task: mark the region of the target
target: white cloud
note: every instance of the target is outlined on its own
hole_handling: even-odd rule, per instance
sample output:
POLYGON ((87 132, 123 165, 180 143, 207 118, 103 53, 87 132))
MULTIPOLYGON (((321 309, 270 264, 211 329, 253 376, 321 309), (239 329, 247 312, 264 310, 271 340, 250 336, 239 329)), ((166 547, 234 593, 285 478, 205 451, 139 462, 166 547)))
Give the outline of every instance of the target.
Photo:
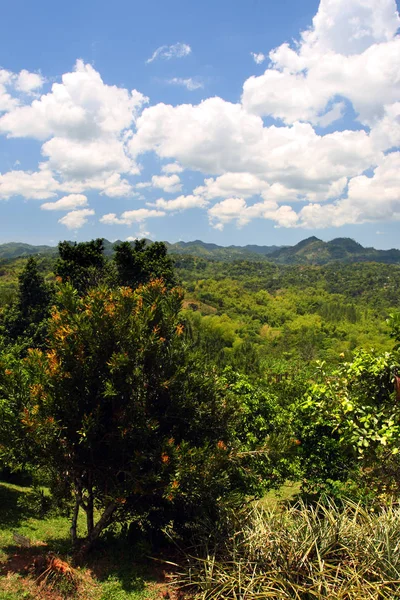
POLYGON ((187 90, 192 91, 204 88, 204 85, 202 81, 201 81, 197 78, 182 78, 176 77, 169 80, 168 81, 169 84, 182 86, 186 88, 187 90))
MULTIPOLYGON (((128 180, 121 178, 122 174, 139 174, 139 169, 126 151, 126 141, 132 133, 130 129, 147 98, 138 92, 104 84, 99 74, 93 67, 78 59, 73 72, 63 74, 61 83, 53 83, 50 92, 27 104, 11 102, 8 112, 0 118, 0 131, 11 137, 33 137, 43 141, 42 154, 46 161, 40 165, 41 171, 46 171, 50 186, 47 194, 40 196, 44 198, 53 196, 54 189, 58 187, 62 192, 79 193, 93 189, 109 197, 118 197, 132 195, 132 187, 128 180)), ((2 100, 2 86, 13 86, 27 93, 36 90, 44 81, 42 76, 23 70, 18 76, 3 70, 0 74, 0 107, 2 100)), ((38 196, 23 192, 26 198, 38 196)), ((40 180, 45 179, 41 173, 40 180)), ((16 188, 22 187, 16 183, 16 188)))
POLYGON ((123 212, 119 218, 115 213, 109 213, 101 217, 100 220, 103 224, 112 225, 120 224, 127 225, 131 225, 136 222, 140 223, 144 221, 149 218, 162 217, 166 214, 164 211, 154 210, 143 208, 134 210, 128 211, 123 212))
POLYGON ((65 137, 80 140, 89 140, 107 135, 117 135, 131 126, 143 104, 147 102, 147 98, 135 90, 131 92, 125 89, 104 84, 98 72, 90 65, 78 59, 73 72, 62 75, 62 83, 53 83, 51 92, 27 105, 18 107, 0 118, 0 131, 12 137, 31 137, 44 140, 53 136, 65 137))
POLYGON ((167 193, 172 193, 179 192, 182 187, 181 183, 180 178, 177 174, 173 174, 169 176, 167 175, 159 175, 152 176, 152 182, 151 180, 152 187, 163 189, 167 193))
MULTIPOLYGON (((8 106, 10 110, 0 118, 0 130, 12 137, 33 137, 44 140, 49 137, 42 147, 42 154, 47 161, 41 164, 38 174, 24 173, 16 175, 12 172, 2 176, 0 187, 0 197, 9 197, 20 194, 28 198, 46 199, 54 196, 56 190, 72 193, 79 193, 93 189, 109 197, 123 197, 133 194, 131 185, 121 174, 139 174, 139 169, 126 152, 126 139, 139 111, 147 99, 137 91, 129 92, 125 89, 106 85, 92 66, 77 61, 74 72, 63 74, 62 83, 53 84, 50 92, 26 105, 17 106, 15 102, 8 106), (28 183, 32 183, 32 190, 28 190, 28 183)), ((25 92, 34 91, 44 82, 40 75, 23 71, 17 76, 1 70, 0 75, 0 104, 2 96, 2 86, 14 85, 25 92)))
POLYGON ((324 128, 327 127, 336 121, 341 119, 344 115, 346 106, 344 102, 338 102, 333 105, 333 107, 323 115, 317 118, 315 122, 317 125, 324 128))
POLYGON ((347 98, 352 104, 362 123, 370 125, 383 116, 384 106, 398 100, 400 93, 400 37, 395 35, 400 23, 395 0, 321 0, 319 8, 311 29, 303 33, 299 44, 294 50, 286 43, 270 52, 269 57, 272 64, 260 77, 251 77, 244 83, 242 102, 247 111, 264 116, 269 115, 288 123, 303 120, 316 124, 324 117, 329 101, 339 96, 347 98))
POLYGON ((242 198, 228 198, 213 206, 207 211, 211 222, 215 228, 222 230, 224 224, 231 222, 233 220, 238 219, 246 207, 246 201, 242 198))
POLYGON ((385 106, 385 113, 382 119, 376 123, 376 124, 371 130, 371 140, 375 147, 380 150, 385 150, 400 146, 400 101, 391 105, 385 106))
POLYGON ((331 197, 332 192, 343 180, 361 173, 379 160, 380 152, 373 144, 366 131, 342 131, 323 136, 317 135, 310 124, 298 123, 288 127, 264 126, 261 118, 246 112, 241 105, 229 103, 219 98, 210 98, 195 106, 187 104, 174 107, 162 104, 145 109, 137 122, 137 134, 128 142, 133 155, 153 149, 161 158, 172 158, 178 161, 186 168, 219 175, 237 173, 236 178, 254 181, 263 180, 259 187, 280 183, 290 189, 296 189, 299 197, 314 201, 331 197))
POLYGON ((162 166, 162 172, 167 174, 180 173, 184 170, 182 166, 177 163, 168 163, 168 164, 162 166))
POLYGON ((170 46, 166 45, 161 46, 155 50, 153 54, 145 63, 150 63, 159 58, 169 60, 173 58, 181 58, 185 57, 191 53, 191 47, 187 44, 179 42, 170 46))
POLYGON ((359 54, 374 44, 384 43, 392 39, 400 26, 400 22, 395 0, 389 0, 338 0, 321 0, 317 14, 313 19, 313 27, 303 34, 303 40, 311 47, 316 47, 322 51, 330 51, 346 55, 359 54))
POLYGON ((259 177, 250 173, 244 172, 235 172, 237 173, 228 172, 215 179, 211 178, 204 179, 204 185, 198 187, 194 190, 194 194, 198 195, 202 195, 208 199, 212 199, 216 198, 234 196, 250 197, 254 195, 260 194, 269 187, 267 182, 263 180, 259 177))
POLYGON ((135 184, 135 188, 139 190, 149 188, 157 188, 162 189, 167 193, 173 193, 181 191, 182 186, 180 178, 176 173, 171 175, 153 175, 151 181, 145 181, 139 182, 135 184))
POLYGON ((14 74, 4 69, 0 69, 0 113, 10 111, 15 108, 18 104, 18 100, 9 93, 8 88, 12 85, 14 74))
POLYGON ((79 229, 85 225, 88 221, 88 217, 94 215, 95 211, 91 209, 83 209, 81 210, 74 210, 66 214, 65 216, 58 220, 58 222, 64 225, 69 229, 76 230, 74 229, 79 229))
POLYGON ((268 219, 276 222, 277 226, 281 226, 288 227, 295 226, 298 220, 298 216, 294 210, 289 206, 285 205, 278 207, 277 203, 273 201, 269 201, 259 202, 248 206, 243 198, 229 198, 217 204, 208 210, 209 219, 212 226, 217 229, 222 231, 225 224, 232 222, 236 222, 237 226, 241 227, 247 224, 252 220, 256 218, 268 219))
POLYGON ((400 220, 400 152, 393 152, 382 159, 381 163, 375 170, 371 178, 361 174, 349 181, 347 197, 328 205, 312 204, 303 208, 299 215, 302 227, 312 228, 316 227, 320 228, 350 224, 396 220, 400 220))
POLYGON ((19 106, 20 102, 19 98, 17 97, 19 93, 31 94, 40 88, 44 83, 44 79, 40 74, 30 72, 24 69, 18 74, 8 71, 4 69, 0 69, 0 113, 7 112, 11 112, 19 106))
MULTIPOLYGON (((166 105, 161 103, 144 109, 147 98, 138 92, 105 84, 94 67, 78 61, 73 72, 67 73, 44 94, 32 100, 28 94, 36 94, 45 80, 39 73, 0 71, 0 132, 10 137, 33 137, 42 143, 42 160, 35 171, 14 170, 0 175, 0 198, 19 196, 44 200, 93 191, 111 198, 135 196, 138 202, 147 200, 136 192, 147 187, 170 193, 182 193, 182 179, 188 188, 191 180, 179 176, 185 169, 204 173, 203 183, 172 200, 160 198, 152 205, 154 210, 138 207, 119 216, 112 212, 100 219, 105 223, 131 224, 195 206, 207 209, 211 223, 220 230, 228 222, 241 226, 255 219, 270 219, 280 227, 318 227, 398 219, 400 123, 400 37, 396 32, 400 23, 395 0, 322 0, 311 28, 301 34, 297 43, 281 45, 262 58, 268 60, 265 74, 245 80, 241 102, 233 103, 218 97, 209 98, 197 104, 166 105), (132 183, 131 176, 140 174, 140 156, 152 151, 162 162, 161 173, 138 183, 132 183), (264 124, 263 116, 276 118, 275 125, 264 124), (336 127, 337 131, 321 134, 318 128, 336 127)), ((183 43, 158 48, 149 61, 187 56, 191 48, 183 43)), ((195 79, 175 77, 171 83, 190 86, 195 79)))
POLYGON ((261 64, 266 60, 267 56, 262 53, 256 53, 252 52, 250 53, 255 63, 259 65, 260 64, 261 64))
POLYGON ((150 239, 154 237, 152 233, 150 231, 146 230, 145 226, 143 223, 139 223, 139 231, 137 232, 133 235, 126 238, 126 241, 130 241, 130 242, 145 238, 150 239))
POLYGON ((118 173, 114 173, 107 178, 99 187, 102 188, 101 196, 102 195, 113 198, 133 196, 136 195, 133 190, 133 188, 129 181, 121 178, 121 177, 118 173))
POLYGON ((203 208, 208 205, 208 201, 203 198, 199 196, 191 195, 186 196, 182 195, 172 200, 166 200, 162 198, 156 200, 154 204, 147 203, 150 206, 154 206, 159 209, 172 212, 186 210, 192 208, 203 208))
POLYGON ((83 179, 101 175, 106 173, 121 172, 138 173, 138 169, 125 153, 123 144, 118 140, 113 138, 109 140, 102 139, 94 140, 78 140, 67 138, 55 137, 42 145, 42 153, 48 160, 47 166, 67 179, 83 179))
POLYGON ((133 190, 132 186, 128 180, 124 179, 117 173, 112 173, 111 175, 105 174, 101 174, 90 178, 72 179, 65 180, 58 184, 60 191, 73 194, 79 194, 86 191, 96 191, 100 193, 100 195, 113 198, 118 197, 129 197, 138 195, 133 190))
POLYGON ((78 207, 82 207, 87 206, 88 202, 86 196, 81 194, 72 194, 67 196, 66 196, 55 202, 46 203, 41 205, 41 209, 46 210, 69 210, 74 209, 78 207))
POLYGON ((35 73, 30 72, 24 69, 20 72, 16 78, 16 82, 15 86, 16 90, 26 93, 30 93, 35 91, 42 87, 44 83, 44 79, 41 74, 35 73))
POLYGON ((0 198, 6 200, 14 196, 21 196, 27 199, 32 199, 45 200, 54 197, 59 189, 59 183, 53 177, 50 171, 44 169, 36 172, 28 172, 20 170, 10 171, 0 176, 0 198))

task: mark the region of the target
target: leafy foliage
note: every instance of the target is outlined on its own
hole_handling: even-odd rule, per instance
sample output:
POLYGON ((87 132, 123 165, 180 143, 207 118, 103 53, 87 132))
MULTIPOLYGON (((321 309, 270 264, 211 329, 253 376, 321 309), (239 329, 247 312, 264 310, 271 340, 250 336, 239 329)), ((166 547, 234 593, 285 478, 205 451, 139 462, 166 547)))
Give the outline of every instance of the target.
POLYGON ((105 275, 105 259, 103 251, 104 247, 103 240, 100 238, 89 242, 73 243, 66 241, 58 243, 59 257, 55 264, 55 274, 63 281, 68 282, 82 294, 99 284, 103 279, 105 275))
POLYGON ((50 324, 47 352, 32 349, 17 372, 3 371, 2 408, 18 425, 7 440, 6 455, 10 448, 15 461, 20 450, 22 461, 27 450, 20 446, 21 436, 29 446, 29 456, 62 485, 67 495, 71 489, 76 497, 76 506, 85 509, 88 522, 88 539, 90 543, 113 520, 132 514, 137 518, 153 511, 164 511, 169 519, 184 514, 186 525, 201 513, 215 511, 215 500, 223 496, 227 502, 229 495, 250 490, 246 481, 254 476, 241 465, 240 446, 235 435, 237 428, 237 407, 233 399, 228 403, 216 373, 211 369, 203 369, 187 355, 182 326, 179 320, 181 293, 176 289, 169 291, 159 279, 134 291, 130 288, 98 288, 81 297, 69 283, 60 288, 50 324), (94 507, 103 511, 98 523, 94 524, 94 507))
POLYGON ((345 363, 328 375, 324 370, 324 365, 320 365, 320 382, 311 385, 305 402, 301 407, 301 436, 303 444, 303 457, 308 486, 317 483, 322 484, 333 480, 359 480, 363 486, 381 492, 398 492, 400 484, 399 472, 400 413, 394 389, 394 371, 396 364, 396 357, 387 353, 383 355, 375 355, 360 350, 351 363, 345 363))
POLYGON ((25 348, 31 345, 39 347, 44 347, 47 330, 47 322, 50 312, 50 305, 52 298, 52 289, 45 281, 43 276, 39 271, 36 259, 31 257, 28 260, 24 269, 18 278, 18 289, 16 301, 7 308, 4 313, 2 327, 4 337, 8 343, 13 344, 19 342, 25 348))
POLYGON ((162 278, 167 287, 173 286, 176 282, 172 260, 167 254, 167 249, 164 243, 158 242, 147 245, 145 240, 136 240, 133 247, 129 242, 122 242, 115 245, 114 262, 116 266, 118 284, 135 288, 153 279, 162 278))

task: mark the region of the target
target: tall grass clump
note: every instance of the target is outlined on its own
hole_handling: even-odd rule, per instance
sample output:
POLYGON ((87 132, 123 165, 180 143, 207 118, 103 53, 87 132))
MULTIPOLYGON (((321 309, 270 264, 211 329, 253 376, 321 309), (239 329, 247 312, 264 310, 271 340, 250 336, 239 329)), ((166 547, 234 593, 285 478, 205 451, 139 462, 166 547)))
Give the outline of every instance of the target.
POLYGON ((202 540, 185 553, 185 567, 180 575, 181 585, 197 590, 202 600, 218 600, 296 599, 300 600, 323 599, 347 600, 400 599, 400 507, 390 505, 376 512, 370 511, 348 500, 339 506, 332 503, 320 503, 310 507, 302 503, 285 509, 270 509, 254 506, 227 517, 226 528, 228 535, 222 536, 210 528, 202 540))

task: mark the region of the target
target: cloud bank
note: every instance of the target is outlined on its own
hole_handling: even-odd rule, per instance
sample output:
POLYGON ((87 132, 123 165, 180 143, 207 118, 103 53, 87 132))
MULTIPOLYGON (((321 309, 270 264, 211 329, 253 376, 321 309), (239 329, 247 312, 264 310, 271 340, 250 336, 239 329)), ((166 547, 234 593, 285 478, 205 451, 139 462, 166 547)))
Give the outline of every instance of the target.
MULTIPOLYGON (((0 134, 10 138, 33 138, 40 144, 42 159, 33 171, 17 169, 0 174, 0 199, 10 200, 14 195, 35 200, 53 200, 42 205, 43 210, 70 210, 59 222, 70 228, 82 228, 95 211, 89 208, 86 193, 96 193, 109 198, 130 198, 132 210, 100 216, 102 224, 129 225, 187 210, 207 211, 210 225, 220 231, 230 223, 242 228, 255 219, 267 219, 279 227, 320 228, 345 225, 400 220, 400 37, 398 33, 400 21, 394 0, 322 0, 310 27, 293 43, 286 42, 267 53, 251 53, 256 64, 267 64, 263 74, 253 75, 244 81, 240 102, 232 103, 220 97, 207 98, 198 104, 152 104, 141 92, 105 84, 96 69, 81 60, 45 93, 39 93, 47 82, 40 73, 0 71, 0 134), (141 160, 146 153, 154 154, 160 169, 145 180, 141 176, 141 160), (148 201, 145 190, 158 190, 179 196, 148 201), (202 175, 202 185, 191 185, 190 171, 202 175)), ((187 56, 192 50, 186 43, 158 47, 146 63, 187 56)), ((196 79, 175 77, 169 83, 196 90, 196 79)))

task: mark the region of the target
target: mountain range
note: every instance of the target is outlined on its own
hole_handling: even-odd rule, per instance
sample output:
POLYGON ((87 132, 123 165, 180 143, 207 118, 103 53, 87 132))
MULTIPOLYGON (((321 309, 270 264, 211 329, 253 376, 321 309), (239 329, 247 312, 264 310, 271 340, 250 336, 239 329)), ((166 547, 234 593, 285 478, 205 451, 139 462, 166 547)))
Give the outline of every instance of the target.
MULTIPOLYGON (((325 243, 313 235, 293 246, 264 246, 252 245, 240 246, 232 245, 226 247, 211 243, 206 243, 199 240, 189 242, 165 243, 170 254, 190 255, 213 260, 266 260, 277 264, 300 265, 321 265, 336 261, 348 263, 369 261, 393 264, 400 264, 400 250, 396 249, 384 250, 378 250, 371 247, 365 247, 350 238, 337 238, 325 243)), ((56 255, 57 247, 41 245, 37 246, 21 243, 12 242, 0 245, 0 259, 11 259, 36 255, 56 255)), ((105 254, 111 255, 113 251, 113 246, 117 243, 104 240, 105 254)))

